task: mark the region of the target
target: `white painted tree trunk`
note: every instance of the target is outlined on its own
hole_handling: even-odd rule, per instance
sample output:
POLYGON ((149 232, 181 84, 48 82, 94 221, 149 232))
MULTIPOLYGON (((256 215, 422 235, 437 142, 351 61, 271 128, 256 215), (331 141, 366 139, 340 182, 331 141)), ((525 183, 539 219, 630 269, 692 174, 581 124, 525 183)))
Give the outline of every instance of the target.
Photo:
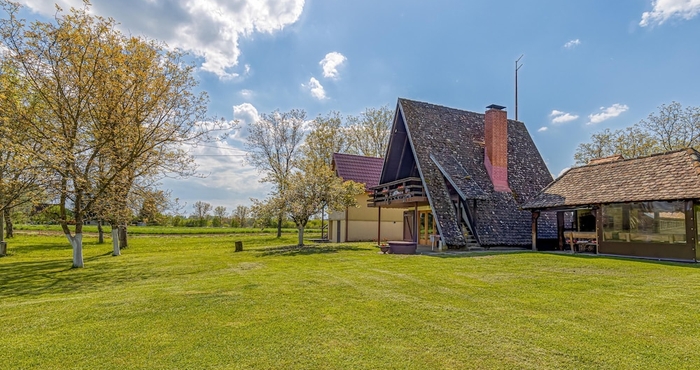
POLYGON ((81 233, 77 233, 74 237, 69 234, 65 234, 68 240, 72 246, 73 252, 73 268, 80 268, 84 267, 83 254, 83 247, 82 240, 83 236, 81 233))
POLYGON ((303 242, 304 228, 300 228, 302 227, 298 228, 298 246, 303 246, 304 244, 303 242))
POLYGON ((113 256, 119 256, 121 255, 120 251, 119 240, 119 232, 117 227, 113 227, 111 233, 113 248, 113 256))

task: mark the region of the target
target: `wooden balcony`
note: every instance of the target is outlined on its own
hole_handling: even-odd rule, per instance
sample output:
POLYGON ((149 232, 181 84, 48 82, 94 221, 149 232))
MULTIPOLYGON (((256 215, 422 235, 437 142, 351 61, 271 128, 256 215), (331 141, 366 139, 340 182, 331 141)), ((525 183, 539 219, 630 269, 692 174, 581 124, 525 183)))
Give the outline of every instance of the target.
POLYGON ((428 200, 420 178, 411 177, 380 185, 371 189, 372 193, 368 205, 370 207, 400 208, 406 208, 428 204, 428 200))

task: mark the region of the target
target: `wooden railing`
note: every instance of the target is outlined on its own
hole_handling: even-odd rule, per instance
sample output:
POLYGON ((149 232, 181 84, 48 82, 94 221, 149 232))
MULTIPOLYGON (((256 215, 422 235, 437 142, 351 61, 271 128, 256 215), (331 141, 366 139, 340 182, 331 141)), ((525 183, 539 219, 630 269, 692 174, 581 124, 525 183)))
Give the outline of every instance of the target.
POLYGON ((370 200, 370 204, 383 203, 389 203, 395 201, 404 201, 411 198, 422 197, 427 197, 420 178, 411 177, 380 185, 371 189, 372 191, 372 197, 370 200))

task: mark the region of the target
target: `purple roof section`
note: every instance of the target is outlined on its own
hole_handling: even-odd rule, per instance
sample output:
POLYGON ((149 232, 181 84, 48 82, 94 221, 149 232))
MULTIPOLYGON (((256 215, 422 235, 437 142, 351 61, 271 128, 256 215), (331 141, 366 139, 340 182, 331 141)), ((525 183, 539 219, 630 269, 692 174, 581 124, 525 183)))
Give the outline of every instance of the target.
POLYGON ((337 175, 346 181, 351 180, 360 183, 364 183, 367 192, 370 188, 378 185, 384 162, 384 158, 370 157, 338 153, 334 153, 333 156, 334 167, 337 175))

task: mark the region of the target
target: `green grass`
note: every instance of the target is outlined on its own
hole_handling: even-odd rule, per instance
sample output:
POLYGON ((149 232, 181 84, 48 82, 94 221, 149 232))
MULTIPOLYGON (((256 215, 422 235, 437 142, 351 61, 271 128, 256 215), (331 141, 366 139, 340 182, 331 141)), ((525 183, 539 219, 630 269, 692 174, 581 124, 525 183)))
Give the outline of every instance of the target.
MULTIPOLYGON (((197 235, 208 234, 206 235, 217 234, 246 234, 277 233, 277 228, 243 228, 221 227, 177 227, 155 226, 131 226, 127 229, 130 235, 187 235, 192 234, 197 235)), ((61 225, 15 225, 13 229, 21 231, 35 231, 40 232, 44 231, 53 232, 62 232, 61 225)), ((98 233, 97 225, 85 225, 82 230, 87 233, 98 233)), ((285 233, 295 233, 298 231, 294 228, 285 228, 281 231, 285 233)), ((111 231, 111 227, 106 225, 103 232, 108 233, 111 231)), ((307 232, 315 232, 320 233, 319 230, 306 229, 307 232)), ((71 226, 72 231, 75 226, 71 226)))
POLYGON ((110 257, 110 244, 96 245, 93 238, 86 238, 85 269, 70 269, 70 249, 61 237, 23 235, 9 241, 11 255, 0 259, 0 368, 151 368, 374 369, 438 369, 645 368, 669 369, 696 368, 700 360, 700 270, 694 265, 525 252, 449 257, 381 255, 369 244, 327 245, 301 249, 282 247, 294 243, 295 234, 286 234, 281 241, 266 234, 225 236, 135 236, 121 257, 110 257), (234 240, 243 240, 245 252, 233 253, 234 240))

